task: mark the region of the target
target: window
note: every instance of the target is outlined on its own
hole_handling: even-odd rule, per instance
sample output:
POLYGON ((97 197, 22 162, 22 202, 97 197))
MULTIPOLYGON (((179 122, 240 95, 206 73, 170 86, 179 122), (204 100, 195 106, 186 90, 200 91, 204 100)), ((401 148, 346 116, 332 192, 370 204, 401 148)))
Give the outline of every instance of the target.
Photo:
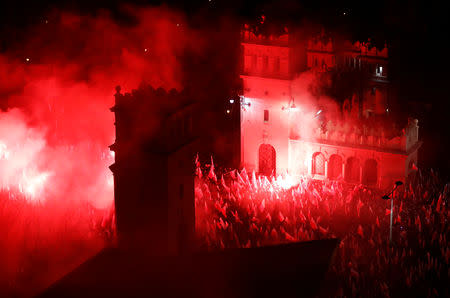
POLYGON ((266 71, 268 70, 268 56, 264 56, 263 59, 263 70, 266 71))
POLYGON ((264 110, 264 121, 266 124, 269 120, 269 110, 264 110))
POLYGON ((312 158, 312 174, 315 175, 325 175, 325 159, 323 155, 319 152, 315 152, 312 158))
POLYGON ((377 64, 376 70, 376 74, 377 76, 381 76, 382 74, 383 67, 378 65, 377 64))
POLYGON ((268 144, 261 144, 259 148, 259 173, 266 176, 275 176, 276 174, 276 152, 273 146, 272 146, 268 144))
POLYGON ((275 60, 274 68, 274 72, 278 72, 276 73, 280 72, 280 57, 276 57, 275 60))
POLYGON ((342 175, 342 160, 341 156, 335 154, 330 157, 328 165, 328 178, 331 179, 339 179, 342 175))

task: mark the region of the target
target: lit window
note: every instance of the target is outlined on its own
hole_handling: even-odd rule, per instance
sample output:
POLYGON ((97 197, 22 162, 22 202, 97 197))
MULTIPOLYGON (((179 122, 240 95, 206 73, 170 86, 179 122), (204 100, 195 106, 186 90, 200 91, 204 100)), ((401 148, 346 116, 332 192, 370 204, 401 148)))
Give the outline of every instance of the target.
POLYGON ((264 121, 266 124, 269 120, 269 111, 268 110, 264 110, 264 121))

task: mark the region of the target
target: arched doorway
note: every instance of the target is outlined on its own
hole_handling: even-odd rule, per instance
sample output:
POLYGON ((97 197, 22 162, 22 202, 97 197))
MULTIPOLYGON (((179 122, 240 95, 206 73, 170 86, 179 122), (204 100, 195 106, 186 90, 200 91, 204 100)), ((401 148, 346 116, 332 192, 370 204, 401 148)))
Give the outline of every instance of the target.
POLYGON ((331 155, 328 165, 328 178, 331 179, 336 179, 342 176, 342 159, 339 155, 335 154, 333 155, 331 155))
POLYGON ((369 159, 365 161, 363 169, 363 184, 369 185, 373 185, 377 183, 378 170, 377 167, 377 161, 373 159, 369 159))
POLYGON ((354 157, 351 157, 347 159, 347 160, 345 168, 345 179, 347 182, 354 183, 359 183, 360 181, 360 164, 358 159, 354 157))
POLYGON ((311 173, 314 175, 325 175, 325 159, 322 153, 318 152, 317 152, 313 154, 312 159, 312 164, 311 173))
POLYGON ((268 144, 261 144, 259 148, 259 173, 266 176, 275 175, 276 173, 276 152, 273 146, 272 146, 268 144))

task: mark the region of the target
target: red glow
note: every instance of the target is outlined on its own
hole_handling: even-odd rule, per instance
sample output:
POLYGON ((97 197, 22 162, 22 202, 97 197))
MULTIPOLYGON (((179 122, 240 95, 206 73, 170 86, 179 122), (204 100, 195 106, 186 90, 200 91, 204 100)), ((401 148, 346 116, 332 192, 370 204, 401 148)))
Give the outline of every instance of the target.
POLYGON ((163 9, 136 9, 127 7, 127 12, 136 18, 136 24, 124 26, 117 24, 104 12, 95 17, 56 12, 52 17, 53 21, 29 29, 29 38, 16 48, 12 47, 5 53, 0 55, 0 98, 3 109, 0 113, 0 231, 0 288, 10 290, 28 290, 27 297, 44 286, 102 247, 113 238, 113 185, 112 174, 108 167, 114 160, 108 146, 114 143, 114 118, 109 109, 114 103, 114 87, 119 84, 128 90, 135 88, 143 81, 155 87, 180 88, 182 77, 178 58, 186 48, 200 45, 194 34, 180 24, 184 23, 183 16, 163 9), (36 270, 42 271, 42 277, 33 284, 28 280, 20 285, 22 274, 36 275, 36 270), (48 270, 35 266, 31 259, 46 265, 48 270))

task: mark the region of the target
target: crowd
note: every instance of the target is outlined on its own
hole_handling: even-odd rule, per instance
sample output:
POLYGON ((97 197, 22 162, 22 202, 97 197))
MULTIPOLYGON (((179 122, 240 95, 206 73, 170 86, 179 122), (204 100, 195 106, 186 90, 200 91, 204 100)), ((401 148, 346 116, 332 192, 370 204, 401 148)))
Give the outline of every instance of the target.
POLYGON ((31 201, 22 193, 14 189, 0 188, 0 297, 30 297, 35 295, 63 276, 107 245, 111 245, 115 240, 114 208, 98 209, 88 202, 66 202, 59 200, 31 201))
POLYGON ((326 288, 320 294, 324 296, 336 296, 387 297, 391 296, 426 297, 448 297, 449 260, 450 256, 448 219, 450 211, 448 207, 450 184, 444 184, 435 172, 424 173, 418 170, 407 184, 399 187, 392 195, 394 199, 392 243, 389 239, 390 213, 390 201, 381 198, 385 193, 359 185, 349 185, 342 181, 318 181, 308 178, 302 178, 296 183, 286 183, 287 177, 266 177, 235 170, 222 173, 218 179, 213 164, 206 170, 197 166, 195 189, 196 207, 196 229, 201 248, 211 250, 238 247, 253 247, 280 243, 331 238, 337 238, 341 240, 325 280, 326 288))

